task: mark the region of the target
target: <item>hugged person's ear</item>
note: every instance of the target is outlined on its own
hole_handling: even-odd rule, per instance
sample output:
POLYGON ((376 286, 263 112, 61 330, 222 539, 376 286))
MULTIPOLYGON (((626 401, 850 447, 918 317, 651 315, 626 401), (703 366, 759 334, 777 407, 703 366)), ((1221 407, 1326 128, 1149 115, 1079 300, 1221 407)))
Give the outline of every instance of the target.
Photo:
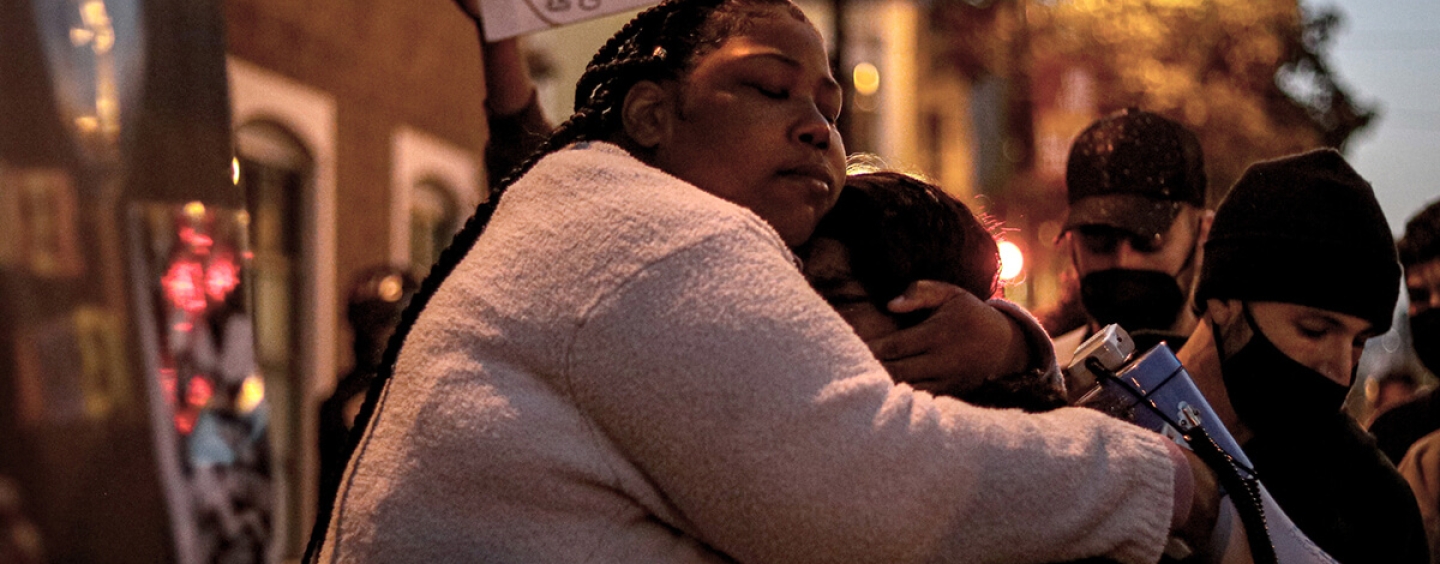
POLYGON ((672 88, 655 81, 643 80, 633 85, 626 95, 621 110, 622 127, 626 139, 635 145, 632 149, 641 149, 647 152, 652 151, 670 136, 672 129, 672 121, 677 114, 673 105, 678 102, 672 88))

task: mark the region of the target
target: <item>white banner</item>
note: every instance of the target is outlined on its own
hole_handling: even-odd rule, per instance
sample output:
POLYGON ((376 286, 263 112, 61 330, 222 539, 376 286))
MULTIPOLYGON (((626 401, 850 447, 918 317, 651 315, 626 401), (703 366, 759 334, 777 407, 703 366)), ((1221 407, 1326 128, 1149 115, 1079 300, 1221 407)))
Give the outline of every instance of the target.
POLYGON ((483 24, 483 32, 487 41, 495 41, 536 31, 580 22, 603 16, 656 4, 659 0, 467 0, 479 3, 483 24))

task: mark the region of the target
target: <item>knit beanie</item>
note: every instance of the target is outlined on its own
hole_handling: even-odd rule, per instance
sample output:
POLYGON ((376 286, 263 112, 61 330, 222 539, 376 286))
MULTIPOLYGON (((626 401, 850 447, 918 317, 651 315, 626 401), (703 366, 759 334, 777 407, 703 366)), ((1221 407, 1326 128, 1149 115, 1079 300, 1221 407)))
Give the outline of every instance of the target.
POLYGON ((1368 182, 1358 175, 1334 149, 1321 149, 1251 165, 1232 188, 1217 209, 1207 242, 1195 299, 1201 310, 1208 298, 1292 303, 1352 315, 1369 321, 1378 333, 1389 329, 1398 295, 1401 270, 1390 228, 1368 182))

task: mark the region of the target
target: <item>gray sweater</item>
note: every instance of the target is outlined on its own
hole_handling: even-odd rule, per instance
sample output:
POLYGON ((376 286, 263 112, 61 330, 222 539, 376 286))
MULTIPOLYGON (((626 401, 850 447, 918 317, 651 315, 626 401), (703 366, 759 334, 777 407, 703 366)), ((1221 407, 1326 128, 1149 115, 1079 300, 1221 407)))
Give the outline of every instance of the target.
POLYGON ((484 236, 441 287, 410 333, 389 386, 343 482, 320 562, 694 563, 699 562, 1052 562, 1102 554, 1123 562, 1157 561, 1171 523, 1176 469, 1163 437, 1091 411, 1067 408, 1040 415, 980 408, 896 385, 843 320, 808 287, 781 238, 756 215, 641 163, 614 145, 580 144, 549 156, 506 194, 484 236))

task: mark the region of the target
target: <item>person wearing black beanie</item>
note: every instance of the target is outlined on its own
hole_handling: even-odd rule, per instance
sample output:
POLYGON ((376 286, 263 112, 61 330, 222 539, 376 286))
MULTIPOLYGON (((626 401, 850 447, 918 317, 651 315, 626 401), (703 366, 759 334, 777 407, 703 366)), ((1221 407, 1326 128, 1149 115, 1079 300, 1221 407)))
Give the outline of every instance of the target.
POLYGON ((1429 551, 1419 510, 1410 488, 1369 436, 1341 408, 1350 389, 1365 340, 1389 329, 1399 291, 1400 267, 1391 232, 1370 185, 1335 150, 1321 149, 1251 165, 1217 208, 1206 243, 1193 303, 1203 318, 1178 356, 1254 466, 1255 470, 1280 505, 1308 537, 1340 562, 1428 563, 1429 551))
POLYGON ((1389 329, 1399 291, 1400 268, 1392 234, 1370 186, 1332 149, 1323 149, 1250 166, 1218 208, 1208 238, 1194 301, 1201 309, 1209 298, 1288 302, 1346 314, 1368 321, 1377 335, 1389 329))

